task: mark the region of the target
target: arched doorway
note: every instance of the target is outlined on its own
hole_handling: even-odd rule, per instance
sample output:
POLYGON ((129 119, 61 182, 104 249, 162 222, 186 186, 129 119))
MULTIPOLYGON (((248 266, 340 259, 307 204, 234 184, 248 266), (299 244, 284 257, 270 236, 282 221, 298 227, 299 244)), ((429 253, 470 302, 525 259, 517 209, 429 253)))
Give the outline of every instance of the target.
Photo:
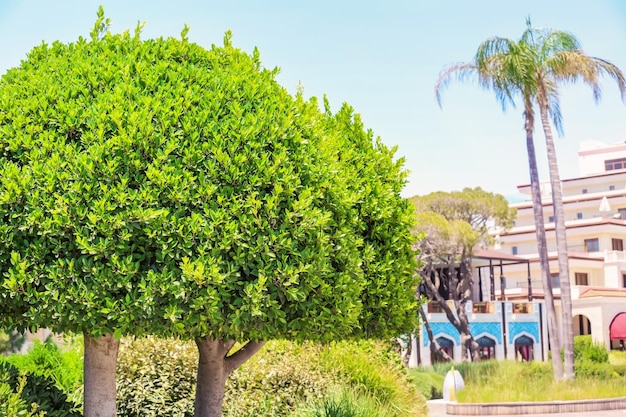
MULTIPOLYGON (((445 352, 449 357, 454 359, 454 341, 446 337, 441 336, 436 338, 437 343, 441 346, 441 350, 445 351, 445 352)), ((431 350, 431 363, 443 362, 444 361, 440 354, 436 353, 431 350)))
POLYGON ((530 337, 525 335, 521 335, 515 339, 514 345, 515 347, 515 354, 516 360, 523 361, 529 361, 534 359, 534 340, 530 337))
POLYGON ((589 319, 585 316, 580 314, 573 317, 573 328, 574 336, 585 335, 592 335, 591 328, 591 324, 589 319))
POLYGON ((479 349, 479 353, 481 360, 495 359, 496 358, 495 354, 495 350, 496 342, 495 340, 487 336, 483 336, 475 340, 480 347, 479 349))
POLYGON ((617 349, 624 350, 624 343, 626 339, 626 313, 623 312, 616 315, 613 319, 609 327, 611 346, 612 349, 617 349))

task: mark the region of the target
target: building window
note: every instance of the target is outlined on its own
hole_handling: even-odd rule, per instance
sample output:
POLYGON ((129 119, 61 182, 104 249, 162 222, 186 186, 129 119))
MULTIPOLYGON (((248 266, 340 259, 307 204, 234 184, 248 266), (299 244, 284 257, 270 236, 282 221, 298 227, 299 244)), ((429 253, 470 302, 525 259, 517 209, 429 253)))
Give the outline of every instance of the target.
POLYGON ((575 285, 582 285, 587 286, 588 284, 588 274, 586 273, 575 273, 575 285))
POLYGON ((610 185, 609 188, 610 192, 611 191, 615 190, 615 185, 610 185))
POLYGON ((605 161, 605 170, 608 171, 621 169, 626 168, 626 158, 618 158, 620 159, 606 160, 605 161))
POLYGON ((560 286, 560 276, 558 272, 554 273, 550 273, 550 278, 552 286, 552 288, 559 288, 560 286))
POLYGON ((621 219, 626 220, 626 208, 619 208, 618 211, 619 214, 621 219))
POLYGON ((553 216, 549 216, 549 223, 553 223, 555 221, 555 217, 553 216))
POLYGON ((617 251, 623 251, 623 240, 621 239, 617 239, 613 238, 612 241, 612 250, 617 251))
POLYGON ((622 274, 622 278, 623 282, 622 283, 624 288, 626 288, 626 274, 622 274))
POLYGON ((517 246, 513 246, 512 249, 512 253, 513 255, 517 255, 518 253, 518 248, 517 246))
POLYGON ((576 217, 580 220, 581 219, 583 219, 583 213, 579 212, 578 212, 576 217))
POLYGON ((596 237, 595 239, 585 239, 584 241, 585 251, 588 252, 598 252, 599 250, 599 241, 596 237))
POLYGON ((588 192, 588 190, 586 189, 582 189, 582 194, 587 194, 588 192))

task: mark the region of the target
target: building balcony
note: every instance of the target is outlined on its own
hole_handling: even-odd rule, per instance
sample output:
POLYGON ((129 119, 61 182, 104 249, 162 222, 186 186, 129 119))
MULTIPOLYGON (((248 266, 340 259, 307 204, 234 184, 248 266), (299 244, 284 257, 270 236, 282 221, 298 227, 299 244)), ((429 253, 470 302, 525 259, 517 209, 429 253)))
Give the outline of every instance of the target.
POLYGON ((616 251, 613 250, 609 251, 605 251, 605 256, 604 254, 605 262, 626 262, 626 252, 622 251, 616 251))
POLYGON ((491 302, 475 302, 472 306, 472 313, 477 314, 491 314, 495 313, 495 303, 491 302))

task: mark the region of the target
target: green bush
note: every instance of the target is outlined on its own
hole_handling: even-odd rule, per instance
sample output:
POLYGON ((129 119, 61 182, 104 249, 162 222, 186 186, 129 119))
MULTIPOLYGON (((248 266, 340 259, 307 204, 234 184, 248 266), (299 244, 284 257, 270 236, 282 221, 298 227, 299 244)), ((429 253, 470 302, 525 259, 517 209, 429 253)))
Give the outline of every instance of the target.
POLYGON ((28 406, 22 396, 23 391, 26 383, 26 376, 20 376, 18 385, 13 389, 7 382, 9 376, 3 372, 5 371, 0 370, 0 416, 5 417, 11 417, 15 416, 26 417, 43 417, 44 413, 41 411, 37 412, 37 404, 32 404, 28 406))
POLYGON ((328 372, 338 372, 343 384, 360 394, 375 398, 386 412, 385 416, 404 416, 420 414, 424 401, 410 379, 406 370, 399 356, 393 351, 393 347, 389 342, 369 341, 345 342, 337 342, 331 344, 323 350, 320 356, 320 365, 328 372))
POLYGON ((68 399, 67 395, 59 389, 51 379, 40 375, 25 373, 3 359, 0 363, 0 384, 5 386, 3 390, 8 398, 15 401, 14 406, 19 407, 22 405, 28 405, 35 404, 35 407, 27 410, 22 411, 28 413, 35 410, 45 412, 45 417, 78 417, 82 415, 77 405, 68 399), (19 394, 21 401, 17 401, 14 394, 19 394), (11 387, 9 393, 6 386, 11 387))
POLYGON ((182 416, 193 416, 193 408, 198 356, 195 344, 182 342, 177 340, 163 340, 152 337, 133 340, 123 339, 120 345, 117 368, 117 388, 118 406, 117 415, 121 417, 182 416))
MULTIPOLYGON (((294 410, 298 405, 323 398, 336 381, 333 376, 324 374, 315 365, 319 346, 311 344, 299 345, 281 341, 267 343, 264 349, 231 374, 227 382, 224 402, 223 415, 232 417, 249 416, 283 416, 294 410)), ((198 356, 195 344, 172 340, 165 340, 150 337, 134 340, 122 340, 118 361, 118 416, 193 416, 193 407, 198 356)))
POLYGON ((602 380, 606 380, 614 378, 623 378, 625 371, 624 366, 617 366, 606 363, 600 363, 584 360, 575 363, 575 372, 577 377, 582 378, 592 378, 602 380))
POLYGON ((596 363, 609 363, 609 353, 605 347, 601 344, 593 342, 591 335, 581 335, 579 336, 575 336, 574 341, 574 357, 575 361, 588 361, 596 363))
POLYGON ((7 357, 6 361, 21 370, 29 373, 47 378, 53 381, 58 388, 73 399, 76 397, 81 400, 80 396, 73 395, 82 390, 83 372, 82 353, 78 350, 72 349, 61 352, 57 345, 52 342, 47 342, 43 343, 36 340, 32 348, 25 354, 15 354, 7 357))
MULTIPOLYGON (((379 415, 405 417, 423 414, 424 400, 409 381, 406 371, 397 355, 390 353, 390 346, 381 342, 342 342, 324 346, 311 343, 294 343, 283 341, 271 341, 240 368, 233 372, 227 381, 223 411, 224 417, 270 417, 312 412, 326 404, 348 402, 352 404, 371 403, 379 415), (335 396, 336 392, 343 392, 343 397, 335 396)), ((192 416, 197 364, 197 353, 195 344, 152 338, 122 340, 118 362, 118 416, 192 416)), ((367 416, 362 410, 358 416, 367 416)))
POLYGON ((232 374, 228 380, 224 406, 224 415, 229 417, 252 416, 285 416, 304 404, 323 399, 340 382, 334 373, 324 372, 319 363, 320 352, 323 348, 319 345, 311 343, 300 344, 283 341, 274 341, 267 344, 265 348, 232 374))

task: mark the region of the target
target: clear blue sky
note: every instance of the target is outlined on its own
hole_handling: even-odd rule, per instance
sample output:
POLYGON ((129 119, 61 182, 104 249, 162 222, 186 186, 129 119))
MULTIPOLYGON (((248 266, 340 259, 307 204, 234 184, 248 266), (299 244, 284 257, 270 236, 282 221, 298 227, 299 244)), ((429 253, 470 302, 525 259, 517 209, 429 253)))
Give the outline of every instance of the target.
MULTIPOLYGON (((164 1, 106 0, 96 1, 0 0, 0 73, 19 64, 29 50, 43 40, 73 41, 80 35, 87 37, 95 19, 98 5, 103 3, 106 15, 112 19, 112 31, 133 30, 138 21, 146 21, 143 37, 178 36, 185 23, 192 27, 188 38, 202 45, 221 44, 225 30, 232 29, 235 45, 249 52, 258 45, 264 66, 281 68, 280 83, 293 92, 301 84, 307 97, 327 94, 335 110, 343 102, 349 102, 362 117, 366 125, 389 146, 398 146, 398 156, 404 156, 411 175, 404 192, 405 196, 477 186, 506 195, 516 194, 516 185, 529 182, 521 109, 510 109, 505 115, 493 96, 472 84, 452 84, 444 94, 443 110, 437 106, 433 93, 434 83, 441 69, 451 63, 470 60, 481 41, 495 35, 517 39, 525 27, 525 17, 531 16, 534 26, 570 30, 581 40, 586 53, 610 60, 626 71, 626 0, 531 0, 512 2, 503 1, 431 0, 345 0, 246 0, 164 1)), ((588 89, 582 86, 563 88, 562 95, 565 135, 556 141, 562 179, 576 176, 578 171, 577 153, 580 141, 591 139, 611 143, 626 140, 626 106, 620 101, 617 89, 611 81, 606 80, 602 102, 596 106, 588 89)), ((536 137, 542 179, 547 178, 543 138, 540 130, 536 137)))

